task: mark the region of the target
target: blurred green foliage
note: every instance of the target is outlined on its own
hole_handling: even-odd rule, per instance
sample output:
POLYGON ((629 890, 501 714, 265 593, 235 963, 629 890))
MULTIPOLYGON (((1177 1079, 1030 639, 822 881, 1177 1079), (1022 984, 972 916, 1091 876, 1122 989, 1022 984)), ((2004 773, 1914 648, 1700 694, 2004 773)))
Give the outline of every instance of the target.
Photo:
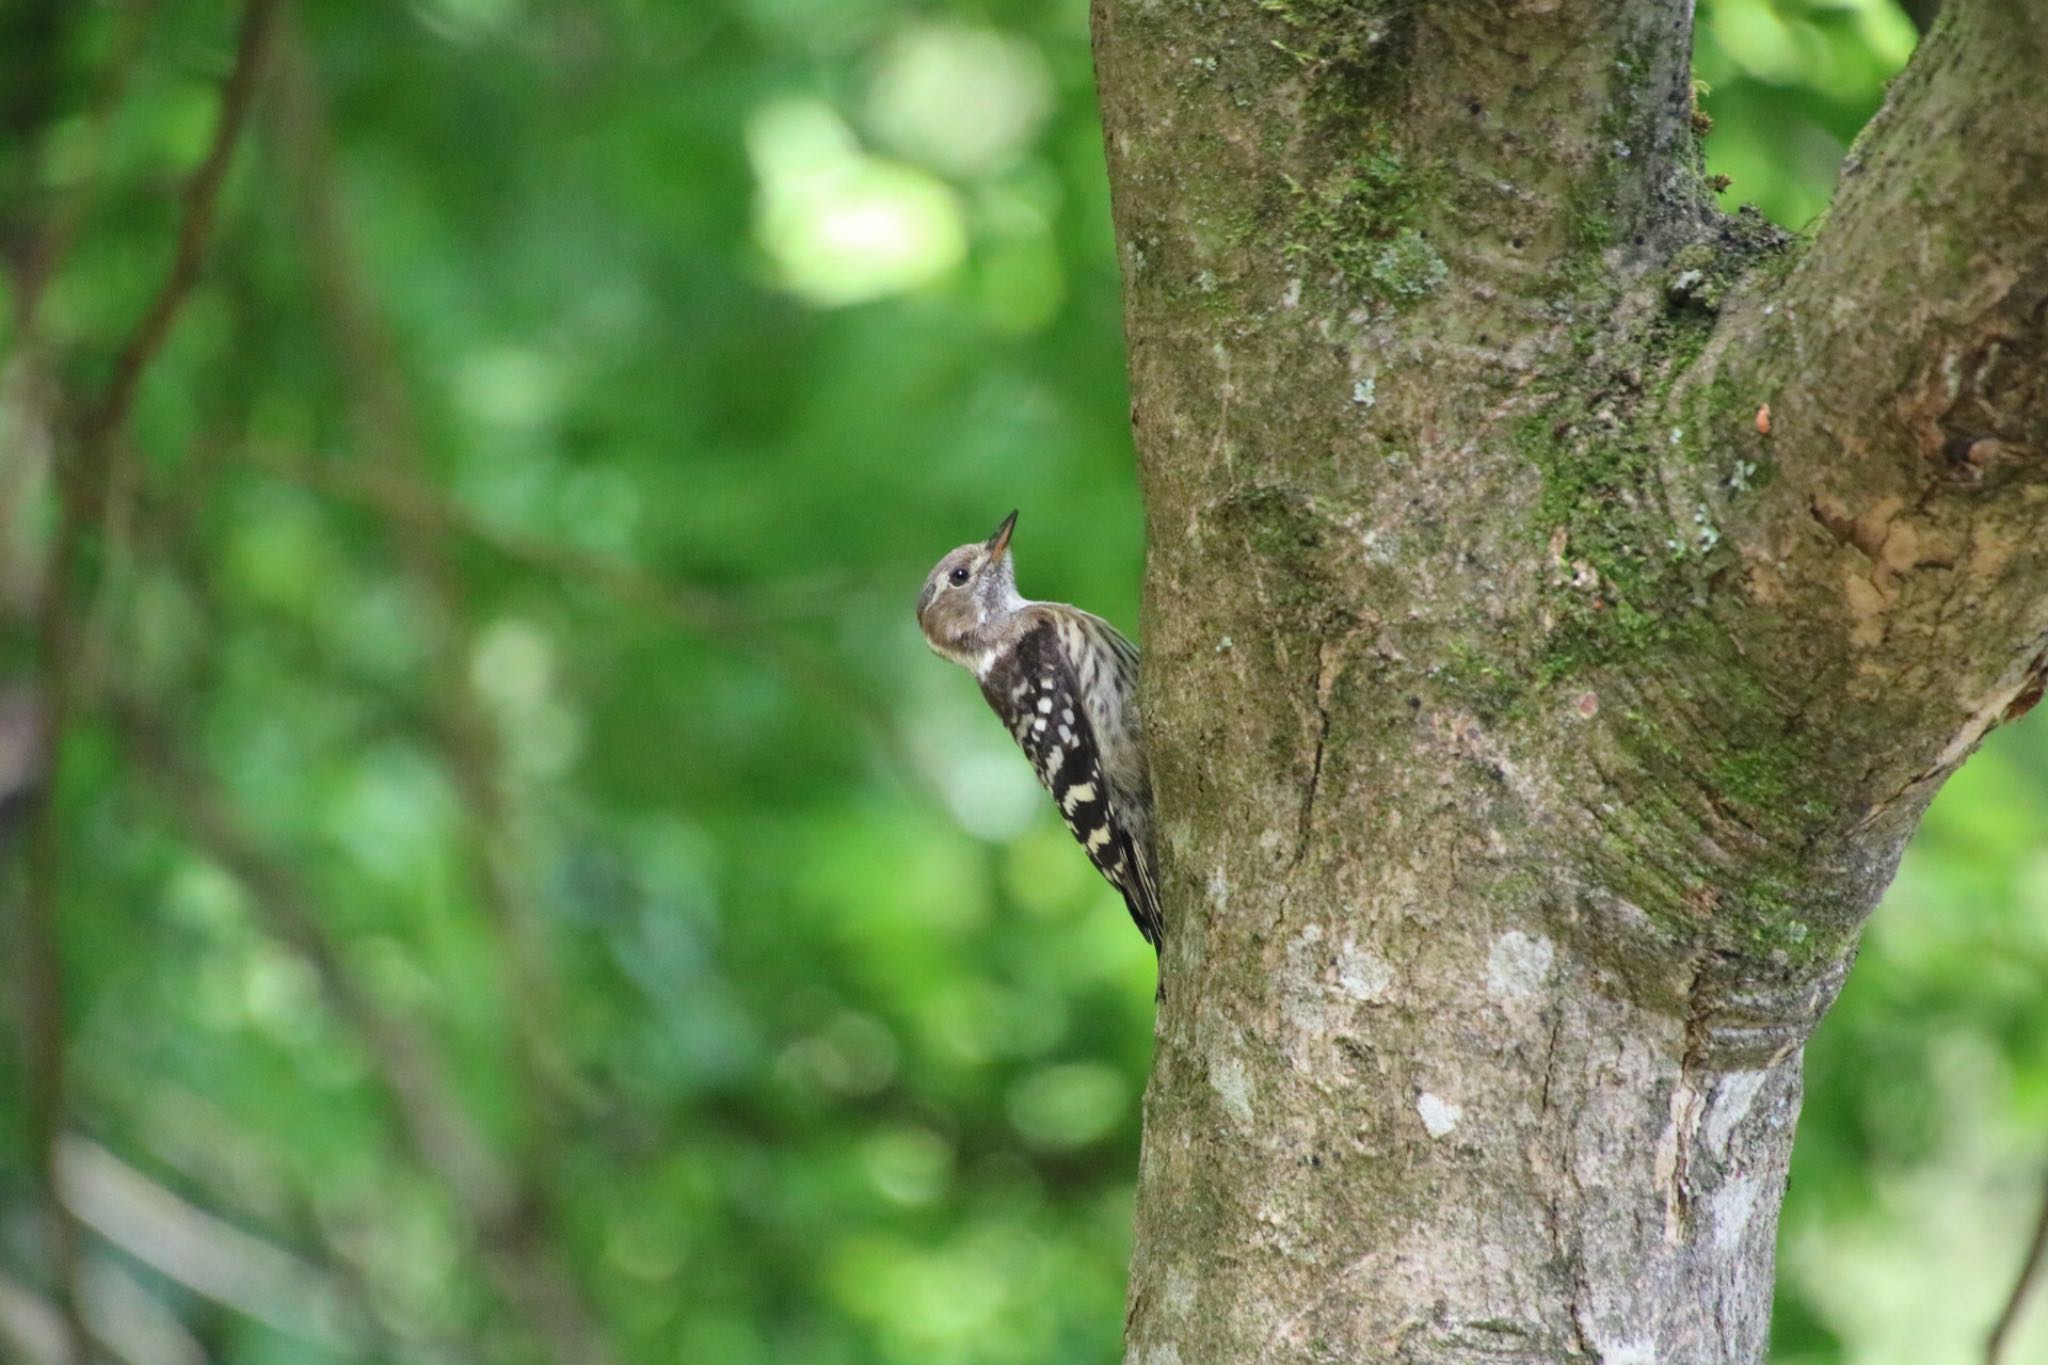
MULTIPOLYGON (((547 1332, 477 1239, 567 1279, 620 1360, 711 1362, 1073 1362, 1116 1358, 1151 1004, 1151 956, 1073 848, 968 681, 924 653, 908 609, 928 563, 1019 505, 1022 586, 1135 625, 1144 528, 1129 456, 1115 261, 1080 0, 416 1, 408 5, 308 4, 279 42, 326 101, 310 126, 267 90, 225 194, 209 265, 139 396, 129 480, 87 568, 99 683, 138 715, 78 717, 60 787, 69 1078, 90 1304, 156 1341, 157 1358, 268 1362, 534 1359, 547 1332), (393 1067, 422 1071, 521 1187, 509 1215, 420 1153, 393 1067), (288 896, 303 896, 319 948, 279 932, 288 896), (419 1040, 397 1064, 363 1012, 419 1040)), ((2038 724, 1999 736, 1942 798, 1810 1059, 1811 1082, 1786 1223, 1780 1360, 1965 1360, 2022 1247, 2048 1126, 2048 739, 2038 724)), ((67 391, 93 393, 168 265, 181 185, 209 139, 236 16, 214 0, 78 7, 66 18, 40 157, 5 147, 10 220, 75 207, 81 227, 42 301, 37 348, 67 391)), ((1698 58, 1713 170, 1790 226, 1820 209, 1836 162, 1912 45, 1911 26, 1879 0, 1716 0, 1702 6, 1698 58)), ((33 1290, 46 1284, 23 1132, 0 1136, 0 1272, 33 1290)), ((22 544, 49 532, 27 504, 7 509, 22 544)), ((8 1049, 0 1094, 23 1095, 21 1060, 8 1049)))

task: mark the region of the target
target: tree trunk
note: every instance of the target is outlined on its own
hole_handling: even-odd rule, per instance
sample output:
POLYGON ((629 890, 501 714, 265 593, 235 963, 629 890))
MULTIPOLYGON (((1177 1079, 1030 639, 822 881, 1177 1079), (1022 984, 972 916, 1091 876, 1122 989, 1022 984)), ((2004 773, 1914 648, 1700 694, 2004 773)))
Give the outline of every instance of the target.
POLYGON ((1952 0, 1847 166, 1834 210, 1809 244, 1711 206, 1692 124, 1688 0, 1275 0, 1201 4, 1096 0, 1096 37, 1148 527, 1146 686, 1170 920, 1157 1060, 1147 1100, 1127 1338, 1130 1361, 1756 1361, 1766 1345, 1776 1219, 1799 1100, 1800 1055, 1927 800, 1985 734, 2038 697, 2048 654, 2048 250, 2048 6, 1952 0))

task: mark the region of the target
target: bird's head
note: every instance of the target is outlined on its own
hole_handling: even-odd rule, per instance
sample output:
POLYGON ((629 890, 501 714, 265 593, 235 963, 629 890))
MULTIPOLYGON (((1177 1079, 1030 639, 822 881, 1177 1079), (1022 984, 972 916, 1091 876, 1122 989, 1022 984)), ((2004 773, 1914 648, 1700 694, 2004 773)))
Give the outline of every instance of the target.
POLYGON ((973 669, 1005 622, 1024 603, 1016 591, 1013 564, 1008 549, 1017 514, 1014 510, 986 541, 962 545, 943 556, 928 575, 916 605, 919 624, 932 650, 951 661, 973 669))

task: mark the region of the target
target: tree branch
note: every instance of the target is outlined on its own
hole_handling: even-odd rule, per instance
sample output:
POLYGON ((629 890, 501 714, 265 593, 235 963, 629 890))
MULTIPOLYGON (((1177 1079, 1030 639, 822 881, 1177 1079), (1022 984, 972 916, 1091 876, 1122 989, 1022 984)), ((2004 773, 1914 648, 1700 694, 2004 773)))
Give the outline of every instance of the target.
MULTIPOLYGON (((124 0, 119 28, 110 54, 97 79, 87 120, 90 129, 72 186, 58 195, 42 220, 26 226, 14 273, 15 350, 32 353, 39 348, 40 306, 47 284, 58 274, 83 225, 105 161, 113 117, 127 91, 145 36, 161 0, 124 0)), ((56 61, 44 59, 45 65, 55 69, 56 61)), ((23 58, 35 62, 40 53, 23 58)))
POLYGON ((1168 971, 1138 1188, 1128 1349, 1208 1360, 1761 1358, 1803 1042, 1833 996, 1921 805, 1987 729, 2027 706, 2048 669, 2048 487, 2043 314, 2048 137, 2038 17, 1954 0, 1851 164, 1836 211, 1804 253, 1759 218, 1708 210, 1689 133, 1686 4, 1586 3, 1160 5, 1096 0, 1096 37, 1148 527, 1145 718, 1162 823, 1168 971))
POLYGON ((2043 1266, 2048 1260, 2048 1191, 2044 1191, 2030 1242, 2012 1287, 1986 1340, 1984 1365, 2001 1365, 2007 1341, 2018 1322, 2043 1266))
POLYGON ((83 1362, 90 1347, 77 1305, 78 1252, 75 1223, 58 1194, 57 1144, 65 1113, 65 989, 59 930, 62 880, 60 755, 77 688, 80 593, 77 579, 85 538, 108 488, 108 467, 145 369, 160 349, 200 269, 218 195, 241 133, 277 0, 251 0, 244 11, 236 56, 223 90, 212 142, 185 190, 185 211, 170 270, 116 361, 109 386, 82 426, 74 455, 59 469, 59 522, 38 608, 39 710, 46 793, 36 809, 28 846, 23 931, 31 1144, 45 1196, 57 1309, 66 1323, 72 1356, 83 1362))
MULTIPOLYGON (((91 1339, 103 1349, 106 1357, 125 1365, 206 1365, 206 1351, 172 1312, 150 1297, 124 1267, 104 1262, 85 1281, 85 1315, 90 1322, 91 1339)), ((0 1272, 0 1345, 6 1358, 30 1365, 65 1365, 71 1358, 65 1343, 66 1328, 56 1307, 5 1274, 0 1272)))
POLYGON ((1948 6, 1846 163, 1835 204, 1810 249, 1739 288, 1707 352, 1674 392, 1665 422, 1715 451, 1710 465, 1674 472, 1669 488, 1712 518, 1738 557, 1724 606, 1713 613, 1757 678, 1776 690, 1778 719, 1811 735, 1802 761, 1832 793, 1796 831, 1808 847, 1824 826, 1838 835, 1902 840, 1939 786, 1989 731, 2032 705, 2048 667, 2048 106, 2040 101, 2040 72, 2048 67, 2048 18, 2039 7, 1959 0, 1948 6), (1755 468, 1762 493, 1738 497, 1726 484, 1737 467, 1755 468))
POLYGON ((348 1343, 339 1326, 344 1316, 341 1295, 319 1272, 290 1253, 199 1209, 89 1139, 73 1133, 62 1140, 61 1169, 63 1195, 77 1217, 124 1252, 178 1284, 237 1313, 289 1335, 336 1350, 348 1343))
POLYGON ((131 411, 144 373, 167 339, 175 318, 201 273, 220 195, 259 83, 268 46, 277 21, 280 0, 247 0, 242 13, 233 63, 222 89, 219 110, 206 154, 184 189, 183 215, 170 269, 115 361, 112 376, 101 399, 87 421, 85 443, 90 450, 116 438, 131 411))
MULTIPOLYGON (((491 711, 471 680, 471 632, 462 610, 462 588, 442 539, 418 521, 396 518, 386 522, 411 592, 427 617, 432 730, 455 790, 466 809, 465 836, 483 910, 502 949, 500 994, 512 1059, 531 1121, 521 1127, 519 1156, 537 1193, 545 1191, 558 1125, 564 1063, 560 1060, 554 984, 528 888, 533 878, 521 864, 491 711)), ((294 29, 283 43, 274 131, 297 199, 307 261, 342 380, 351 400, 367 469, 413 483, 424 478, 427 465, 397 348, 366 280, 340 197, 326 110, 309 54, 294 29)), ((534 1212, 552 1218, 552 1198, 545 1198, 534 1212)))
MULTIPOLYGON (((47 702, 22 696, 10 699, 8 721, 11 743, 9 786, 5 799, 9 819, 26 810, 29 824, 21 906, 20 992, 24 1034, 25 1130, 40 1192, 52 1304, 63 1331, 63 1348, 69 1365, 87 1365, 90 1347, 79 1291, 79 1237, 76 1222, 59 1193, 58 1146, 68 1104, 66 1068, 67 1010, 64 969, 58 929, 60 884, 59 831, 50 778, 57 724, 47 702)), ((39 680, 45 698, 51 681, 64 684, 63 671, 45 666, 39 680)))

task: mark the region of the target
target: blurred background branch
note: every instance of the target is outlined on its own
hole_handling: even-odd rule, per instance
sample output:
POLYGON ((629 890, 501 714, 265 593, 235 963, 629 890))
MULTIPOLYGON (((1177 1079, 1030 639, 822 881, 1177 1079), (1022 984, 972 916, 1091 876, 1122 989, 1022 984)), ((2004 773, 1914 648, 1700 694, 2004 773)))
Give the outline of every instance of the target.
MULTIPOLYGON (((108 1266, 85 1278, 82 1315, 90 1325, 88 1342, 122 1365, 203 1365, 208 1358, 202 1347, 172 1312, 125 1273, 108 1266)), ((71 1358, 69 1331, 58 1309, 26 1285, 0 1273, 0 1341, 9 1347, 9 1357, 33 1365, 57 1365, 71 1358)))
POLYGON ((2048 1191, 2043 1191, 2032 1235, 2011 1288, 1988 1336, 1985 1351, 1986 1365, 1999 1365, 2007 1359, 2006 1348, 2036 1286, 2044 1263, 2048 1263, 2048 1191))
MULTIPOLYGON (((79 424, 74 443, 61 430, 52 438, 48 413, 34 420, 45 429, 34 439, 45 462, 56 452, 57 526, 48 567, 42 571, 37 626, 38 669, 34 715, 39 723, 43 793, 33 804, 20 918, 26 1025, 28 1142, 44 1194, 46 1241, 53 1303, 65 1330, 68 1357, 81 1365, 92 1357, 90 1339, 78 1302, 79 1249, 76 1225, 58 1193, 58 1141, 67 1113, 66 1042, 68 1004, 59 929, 63 846, 60 795, 67 728, 78 698, 78 626, 91 595, 80 582, 88 529, 103 513, 116 450, 144 371, 159 352, 200 270, 219 196, 257 84, 275 0, 251 0, 244 11, 233 64, 223 86, 208 151, 187 185, 171 267, 119 353, 104 391, 79 424)), ((37 246, 20 257, 21 296, 16 316, 31 333, 47 265, 43 248, 61 240, 48 232, 37 232, 37 246)), ((110 101, 125 81, 125 74, 110 75, 101 87, 110 101)), ((53 40, 62 23, 52 17, 43 36, 53 40)), ((21 362, 32 369, 37 363, 32 344, 21 362)), ((36 385, 26 382, 18 392, 40 398, 36 385)))
POLYGON ((128 420, 146 370, 164 347, 175 321, 199 277, 210 244, 220 196, 258 88, 282 0, 248 0, 242 9, 232 64, 220 91, 218 112, 205 155, 184 189, 172 263, 149 305, 116 356, 102 396, 83 420, 78 463, 79 496, 89 501, 104 496, 105 464, 128 420))
POLYGON ((413 1157, 442 1184, 460 1211, 477 1254, 490 1266, 506 1302, 557 1361, 594 1365, 610 1357, 577 1289, 555 1260, 541 1212, 549 1199, 534 1171, 501 1160, 439 1073, 432 1045, 401 1018, 382 1008, 356 984, 328 937, 323 916, 285 865, 268 856, 241 828, 216 784, 181 751, 163 721, 122 701, 118 715, 123 738, 162 801, 183 820, 192 839, 247 889, 250 907, 271 934, 309 969, 326 1001, 357 1037, 364 1058, 378 1074, 395 1108, 413 1157))
MULTIPOLYGON (((337 1290, 292 1254, 247 1234, 185 1201, 89 1139, 71 1134, 60 1142, 60 1184, 66 1204, 83 1224, 150 1269, 219 1304, 307 1341, 336 1345, 343 1307, 337 1290)), ((204 1356, 194 1342, 190 1351, 204 1356)))
MULTIPOLYGON (((512 809, 502 780, 500 747, 488 707, 471 680, 472 633, 464 609, 464 592, 436 530, 413 520, 392 517, 383 522, 423 622, 427 642, 428 700, 437 743, 466 813, 463 830, 482 906, 501 944, 496 961, 508 1046, 519 1088, 510 1099, 523 1118, 514 1138, 513 1162, 521 1168, 526 1216, 551 1226, 556 1198, 551 1187, 563 1075, 557 990, 528 890, 533 878, 515 846, 512 809)), ((426 467, 397 349, 364 280, 335 181, 323 100, 296 31, 286 37, 274 129, 295 195, 306 262, 350 403, 365 466, 400 479, 419 479, 426 467)), ((565 1310, 579 1322, 578 1338, 587 1342, 593 1335, 581 1306, 565 1310)))
MULTIPOLYGON (((867 732, 879 756, 909 790, 939 807, 944 801, 903 733, 895 712, 852 671, 823 658, 783 632, 766 585, 743 597, 676 583, 626 563, 559 544, 491 528, 421 481, 359 464, 317 461, 274 449, 253 455, 258 467, 334 495, 370 505, 392 523, 408 527, 413 535, 469 541, 549 583, 588 591, 711 638, 769 666, 821 703, 847 716, 867 732)), ((830 602, 813 605, 813 612, 829 612, 830 602)))

